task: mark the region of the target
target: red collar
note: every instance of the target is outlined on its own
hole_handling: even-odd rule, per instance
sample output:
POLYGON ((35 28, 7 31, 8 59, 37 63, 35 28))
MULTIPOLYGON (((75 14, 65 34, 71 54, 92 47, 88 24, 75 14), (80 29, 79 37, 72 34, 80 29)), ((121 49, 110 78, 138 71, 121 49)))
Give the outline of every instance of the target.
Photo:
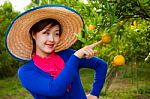
POLYGON ((62 58, 60 56, 53 52, 54 53, 52 53, 47 57, 45 57, 43 58, 38 55, 34 54, 33 57, 34 64, 39 68, 45 72, 49 73, 49 74, 55 78, 57 77, 60 72, 61 72, 64 67, 64 62, 62 58))

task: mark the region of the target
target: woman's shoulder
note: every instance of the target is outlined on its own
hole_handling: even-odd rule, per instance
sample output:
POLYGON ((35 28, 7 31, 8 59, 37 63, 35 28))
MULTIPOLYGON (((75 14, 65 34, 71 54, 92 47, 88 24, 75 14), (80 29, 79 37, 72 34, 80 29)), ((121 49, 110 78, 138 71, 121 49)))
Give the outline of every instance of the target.
POLYGON ((57 53, 63 53, 61 54, 66 53, 64 54, 68 53, 66 54, 72 54, 77 50, 74 50, 69 48, 64 50, 63 50, 57 53))
POLYGON ((34 64, 32 60, 22 65, 18 70, 18 74, 21 74, 30 70, 33 70, 34 66, 34 64))
POLYGON ((30 67, 34 66, 34 64, 33 60, 31 60, 21 66, 19 69, 28 68, 32 68, 30 67))

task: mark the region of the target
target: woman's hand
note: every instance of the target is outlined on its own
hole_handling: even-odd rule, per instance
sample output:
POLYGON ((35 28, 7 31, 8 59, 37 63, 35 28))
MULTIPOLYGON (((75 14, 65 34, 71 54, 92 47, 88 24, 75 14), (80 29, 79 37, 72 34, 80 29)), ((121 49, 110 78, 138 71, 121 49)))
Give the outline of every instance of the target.
POLYGON ((86 95, 87 97, 87 99, 98 99, 98 97, 90 94, 86 95))
POLYGON ((79 58, 90 58, 94 56, 97 52, 96 50, 93 50, 94 47, 101 43, 101 41, 94 43, 90 45, 84 47, 75 52, 74 55, 78 57, 79 58))

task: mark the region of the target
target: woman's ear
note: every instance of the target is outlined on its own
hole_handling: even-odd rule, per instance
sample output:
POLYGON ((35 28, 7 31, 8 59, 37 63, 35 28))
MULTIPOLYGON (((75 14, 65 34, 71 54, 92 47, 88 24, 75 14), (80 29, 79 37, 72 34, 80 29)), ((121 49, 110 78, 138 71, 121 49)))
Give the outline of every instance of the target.
POLYGON ((31 34, 33 39, 35 39, 36 35, 32 32, 31 34))

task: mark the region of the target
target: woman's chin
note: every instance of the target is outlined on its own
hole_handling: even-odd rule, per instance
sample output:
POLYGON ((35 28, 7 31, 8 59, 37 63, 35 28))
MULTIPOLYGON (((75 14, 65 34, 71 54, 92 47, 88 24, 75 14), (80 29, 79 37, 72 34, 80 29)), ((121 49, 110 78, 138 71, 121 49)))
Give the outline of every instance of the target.
POLYGON ((48 50, 45 52, 50 53, 54 52, 54 49, 52 49, 48 50))

